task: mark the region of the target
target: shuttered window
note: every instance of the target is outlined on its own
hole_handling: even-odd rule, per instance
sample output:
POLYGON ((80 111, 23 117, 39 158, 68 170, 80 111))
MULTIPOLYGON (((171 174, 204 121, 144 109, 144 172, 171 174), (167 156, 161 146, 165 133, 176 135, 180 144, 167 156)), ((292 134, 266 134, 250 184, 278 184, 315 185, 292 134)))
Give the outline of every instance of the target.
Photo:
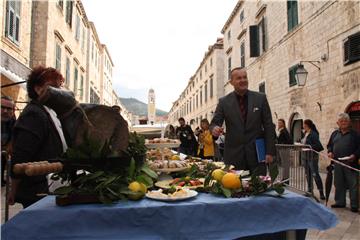
POLYGON ((20 23, 20 13, 21 1, 6 1, 6 13, 5 32, 5 36, 10 40, 18 45, 19 45, 20 23))
POLYGON ((76 22, 75 35, 75 39, 79 41, 80 39, 80 18, 77 14, 76 16, 76 22))
POLYGON ((55 67, 60 73, 61 71, 61 47, 57 42, 56 45, 56 56, 55 67))
POLYGON ((84 77, 85 76, 81 75, 80 84, 80 90, 79 88, 80 92, 80 98, 83 98, 84 88, 83 90, 84 81, 84 77))
POLYGON ((298 25, 298 4, 296 0, 291 0, 293 1, 287 1, 287 9, 288 27, 288 31, 291 31, 294 27, 298 25))
POLYGON ((289 85, 290 87, 295 85, 297 84, 296 80, 295 75, 297 69, 297 65, 292 66, 289 70, 289 85))
POLYGON ((85 41, 85 28, 83 25, 82 30, 82 36, 81 47, 82 51, 84 51, 85 41))
POLYGON ((259 42, 258 35, 259 37, 258 30, 258 26, 256 25, 251 25, 253 26, 249 26, 250 38, 250 57, 258 57, 259 55, 259 42))
POLYGON ((66 67, 65 80, 65 84, 68 88, 69 87, 70 79, 70 61, 68 57, 66 59, 66 67))
POLYGON ((66 3, 66 13, 65 17, 66 23, 68 23, 70 26, 71 28, 72 24, 72 17, 73 5, 73 1, 71 0, 67 0, 66 3))
POLYGON ((74 89, 73 89, 75 97, 77 95, 78 85, 78 67, 76 64, 74 67, 74 89))
POLYGON ((228 60, 228 79, 231 79, 231 57, 229 57, 228 60))
POLYGON ((202 105, 202 85, 200 88, 200 108, 202 105))
POLYGON ((242 10, 240 14, 240 22, 241 24, 244 20, 244 10, 242 10))
POLYGON ((204 99, 205 97, 204 101, 206 104, 208 95, 207 81, 206 80, 204 87, 204 99))
POLYGON ((210 81, 210 98, 214 97, 213 96, 213 79, 211 76, 210 81))
POLYGON ((243 41, 240 46, 240 67, 245 67, 245 42, 243 41))
POLYGON ((360 60, 360 32, 357 32, 357 33, 350 35, 344 42, 344 65, 347 65, 356 62, 360 60))

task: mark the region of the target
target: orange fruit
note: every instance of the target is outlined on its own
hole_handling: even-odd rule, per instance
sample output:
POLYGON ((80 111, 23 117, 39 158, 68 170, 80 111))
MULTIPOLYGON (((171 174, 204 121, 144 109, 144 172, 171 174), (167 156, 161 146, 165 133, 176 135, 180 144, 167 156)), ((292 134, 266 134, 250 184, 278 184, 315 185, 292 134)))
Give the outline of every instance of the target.
POLYGON ((231 189, 237 189, 241 187, 241 182, 239 176, 233 173, 227 173, 222 177, 221 181, 222 185, 226 188, 231 189))

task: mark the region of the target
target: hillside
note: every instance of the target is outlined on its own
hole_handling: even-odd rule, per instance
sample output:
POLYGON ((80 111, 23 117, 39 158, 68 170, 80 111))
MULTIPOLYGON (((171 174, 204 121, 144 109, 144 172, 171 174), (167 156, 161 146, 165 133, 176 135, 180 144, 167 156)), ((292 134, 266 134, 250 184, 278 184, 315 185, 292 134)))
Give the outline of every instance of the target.
MULTIPOLYGON (((119 98, 121 102, 126 108, 129 111, 136 115, 143 116, 147 116, 147 104, 144 103, 134 98, 119 98)), ((156 109, 156 115, 159 116, 163 116, 167 114, 167 112, 159 109, 156 109)))

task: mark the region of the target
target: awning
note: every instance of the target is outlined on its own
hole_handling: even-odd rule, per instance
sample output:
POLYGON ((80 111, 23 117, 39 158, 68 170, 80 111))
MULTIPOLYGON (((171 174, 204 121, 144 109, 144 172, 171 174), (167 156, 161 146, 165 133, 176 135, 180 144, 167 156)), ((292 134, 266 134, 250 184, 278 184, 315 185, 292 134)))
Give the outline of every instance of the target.
MULTIPOLYGON (((26 81, 26 80, 22 78, 15 73, 14 73, 7 69, 2 66, 0 66, 0 73, 10 80, 14 82, 15 83, 17 83, 21 82, 26 81)), ((26 90, 26 83, 21 83, 23 84, 19 84, 20 87, 26 90)))

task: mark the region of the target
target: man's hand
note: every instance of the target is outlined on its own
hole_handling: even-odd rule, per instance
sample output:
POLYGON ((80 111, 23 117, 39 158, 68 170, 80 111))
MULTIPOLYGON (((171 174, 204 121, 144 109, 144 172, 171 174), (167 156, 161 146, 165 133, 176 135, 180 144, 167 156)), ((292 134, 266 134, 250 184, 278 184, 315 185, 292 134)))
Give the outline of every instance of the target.
POLYGON ((216 137, 219 137, 223 132, 223 128, 218 126, 215 126, 212 131, 212 135, 216 137))
POLYGON ((273 157, 274 156, 270 155, 267 154, 265 158, 265 163, 268 164, 272 163, 273 161, 273 157))
POLYGON ((328 155, 329 158, 334 159, 334 156, 332 152, 329 152, 328 155))

